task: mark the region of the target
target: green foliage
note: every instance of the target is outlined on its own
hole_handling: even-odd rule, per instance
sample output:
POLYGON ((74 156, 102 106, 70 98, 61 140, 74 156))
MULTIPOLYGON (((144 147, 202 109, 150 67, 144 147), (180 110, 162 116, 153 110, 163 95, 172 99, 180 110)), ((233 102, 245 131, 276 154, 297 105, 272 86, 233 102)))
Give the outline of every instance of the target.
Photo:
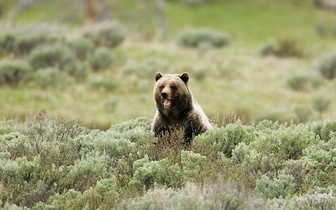
POLYGON ((336 76, 336 51, 332 51, 324 54, 318 57, 315 61, 315 68, 321 75, 327 79, 334 79, 336 76))
POLYGON ((145 188, 143 189, 148 189, 156 185, 161 185, 175 188, 180 187, 182 182, 183 176, 180 167, 176 164, 171 164, 168 159, 163 159, 159 161, 150 161, 147 155, 145 157, 134 162, 133 166, 134 174, 132 179, 129 184, 131 187, 135 187, 139 190, 145 188))
POLYGON ((205 182, 204 185, 199 185, 191 183, 187 183, 183 188, 178 191, 176 191, 170 188, 167 189, 163 188, 155 188, 149 191, 144 195, 136 199, 130 199, 122 202, 117 209, 181 209, 185 210, 190 209, 194 209, 198 210, 205 209, 212 209, 216 210, 225 209, 268 209, 269 207, 266 203, 249 192, 242 187, 229 181, 218 180, 211 182, 205 182))
POLYGON ((46 67, 48 68, 42 68, 37 70, 34 74, 34 80, 37 85, 42 88, 53 87, 59 87, 65 85, 70 84, 74 81, 73 80, 67 73, 63 72, 56 68, 50 67, 46 67))
POLYGON ((258 193, 264 198, 272 199, 273 198, 285 198, 292 195, 294 191, 295 187, 294 183, 294 179, 292 176, 288 175, 280 175, 272 180, 268 177, 264 175, 260 178, 262 179, 257 180, 256 188, 255 189, 257 193, 258 193))
POLYGON ((268 42, 264 44, 259 47, 259 53, 263 56, 275 55, 274 56, 277 54, 277 44, 273 41, 268 41, 268 42))
POLYGON ((273 111, 263 110, 258 113, 258 116, 257 121, 269 120, 274 122, 279 121, 281 121, 282 120, 279 112, 275 111, 273 111))
POLYGON ((20 82, 24 80, 29 74, 31 69, 30 65, 26 61, 18 60, 2 60, 0 64, 0 85, 3 84, 7 84, 14 87, 18 86, 20 82))
POLYGON ((4 135, 12 132, 14 129, 15 124, 14 121, 6 120, 1 120, 0 123, 0 135, 4 135))
POLYGON ((287 80, 287 84, 291 89, 296 90, 305 90, 307 89, 307 85, 309 81, 309 78, 307 76, 301 75, 295 75, 293 76, 288 79, 287 80))
POLYGON ((318 73, 318 74, 315 75, 311 77, 311 84, 313 88, 317 88, 321 87, 324 83, 324 79, 322 75, 318 73))
POLYGON ((302 48, 299 47, 298 41, 297 41, 293 39, 286 38, 284 39, 280 39, 275 42, 270 41, 260 47, 259 51, 262 56, 266 56, 271 55, 279 57, 302 57, 304 53, 303 52, 302 48))
POLYGON ((195 137, 191 150, 187 151, 177 145, 181 132, 167 137, 165 143, 156 140, 150 132, 151 120, 146 118, 140 118, 111 126, 107 131, 93 130, 83 127, 76 122, 50 118, 43 113, 21 123, 10 121, 0 121, 0 208, 65 209, 140 209, 144 208, 153 209, 161 208, 182 209, 247 209, 270 209, 302 207, 313 208, 318 204, 332 208, 335 203, 335 170, 336 142, 335 138, 336 126, 335 121, 325 121, 302 124, 281 124, 268 121, 263 121, 255 125, 244 125, 239 121, 195 137))
POLYGON ((206 162, 206 157, 201 155, 197 153, 193 153, 192 151, 181 151, 181 161, 183 177, 187 178, 188 182, 202 181, 197 179, 201 178, 199 176, 203 170, 204 166, 205 167, 206 162))
POLYGON ((253 134, 249 135, 250 129, 248 126, 243 126, 239 120, 236 124, 230 124, 225 128, 216 128, 211 132, 207 133, 204 135, 196 137, 194 141, 194 147, 196 152, 207 154, 207 152, 211 151, 215 151, 223 153, 227 157, 232 157, 232 151, 238 144, 243 142, 247 144, 254 140, 255 136, 253 134))
POLYGON ((322 113, 328 109, 330 104, 330 99, 323 95, 318 95, 314 96, 312 101, 313 105, 313 107, 318 113, 319 111, 320 118, 322 115, 322 113))
POLYGON ((0 54, 1 56, 11 54, 14 50, 14 45, 16 37, 15 36, 13 33, 7 32, 9 33, 4 33, 0 35, 0 54))
POLYGON ((119 99, 116 97, 111 97, 107 99, 104 103, 105 110, 108 111, 113 112, 115 109, 118 103, 119 99))
POLYGON ((43 203, 36 204, 38 209, 103 209, 105 210, 110 209, 116 205, 116 201, 118 200, 119 196, 116 190, 116 181, 115 176, 111 178, 103 179, 99 181, 95 184, 95 187, 91 187, 83 193, 72 189, 68 191, 61 195, 56 195, 50 198, 47 204, 43 203))
POLYGON ((108 48, 104 47, 98 47, 90 58, 89 61, 91 68, 95 71, 106 69, 112 63, 113 59, 113 55, 111 51, 108 48))
POLYGON ((154 76, 156 72, 165 72, 168 68, 168 62, 160 58, 153 57, 149 57, 144 60, 140 63, 133 61, 128 61, 123 68, 123 73, 129 76, 130 74, 145 80, 151 79, 153 81, 154 76))
POLYGON ((83 61, 84 60, 91 54, 94 48, 94 44, 92 40, 84 37, 80 38, 78 38, 74 40, 72 40, 69 44, 71 48, 72 48, 75 53, 77 58, 83 61))
MULTIPOLYGON (((331 173, 331 174, 335 172, 335 168, 336 162, 335 164, 334 158, 336 153, 335 144, 336 146, 336 141, 333 137, 333 139, 327 142, 322 141, 317 144, 313 146, 311 146, 304 150, 304 152, 305 156, 303 160, 310 163, 311 164, 316 166, 319 165, 319 169, 314 172, 319 173, 331 173)), ((317 182, 316 181, 317 186, 325 187, 325 183, 321 181, 317 182)))
POLYGON ((63 37, 62 33, 49 29, 46 27, 41 27, 37 26, 35 27, 30 27, 24 28, 21 30, 19 30, 15 33, 17 34, 15 39, 14 48, 15 53, 20 56, 24 56, 29 54, 32 50, 39 46, 44 45, 50 45, 59 42, 63 42, 65 38, 63 37))
POLYGON ((178 38, 178 42, 181 46, 197 48, 201 46, 202 44, 207 43, 212 46, 212 47, 217 48, 223 47, 229 44, 229 40, 228 36, 218 31, 211 29, 193 29, 189 28, 184 30, 179 34, 178 38))
POLYGON ((324 121, 326 122, 315 123, 313 124, 312 129, 319 139, 327 142, 328 141, 334 137, 334 133, 336 132, 336 123, 333 121, 324 121))
POLYGON ((43 45, 36 48, 28 55, 28 59, 34 69, 49 68, 49 67, 58 69, 69 74, 77 79, 83 78, 85 74, 85 69, 76 59, 75 55, 67 45, 61 44, 57 44, 53 45, 43 45))
POLYGON ((267 153, 270 155, 275 155, 282 160, 293 159, 299 159, 302 155, 302 151, 309 145, 315 141, 315 138, 312 131, 311 131, 304 126, 299 124, 299 125, 292 124, 287 127, 282 127, 277 130, 269 130, 269 132, 263 132, 263 134, 258 136, 258 137, 251 145, 252 148, 261 151, 261 147, 263 152, 267 153))
POLYGON ((91 81, 90 80, 89 85, 90 87, 97 90, 111 92, 115 90, 118 86, 118 83, 116 81, 103 79, 95 79, 91 81))
POLYGON ((197 68, 191 69, 190 73, 191 73, 193 77, 195 77, 196 80, 201 81, 205 79, 207 75, 207 70, 205 68, 199 67, 197 68))
POLYGON ((336 200, 335 193, 317 193, 313 194, 308 194, 301 197, 298 197, 294 200, 292 200, 285 205, 284 208, 289 209, 303 209, 307 210, 324 209, 335 209, 336 207, 336 200))
POLYGON ((296 106, 294 109, 294 113, 295 113, 299 120, 299 122, 303 122, 307 121, 307 120, 312 113, 312 112, 311 108, 310 108, 306 106, 296 106))
POLYGON ((282 57, 302 57, 303 55, 303 51, 299 46, 298 41, 291 39, 285 38, 287 39, 280 39, 277 44, 278 46, 277 52, 277 56, 282 57))
POLYGON ((58 44, 54 45, 44 45, 34 49, 29 55, 28 58, 33 68, 37 69, 42 68, 50 67, 59 68, 62 70, 64 69, 73 62, 75 61, 75 57, 72 51, 65 45, 61 44, 58 44))
POLYGON ((116 22, 103 22, 105 23, 96 24, 93 26, 88 27, 84 33, 84 37, 90 38, 95 44, 97 46, 103 47, 114 48, 120 45, 123 41, 125 37, 125 28, 120 24, 116 22))

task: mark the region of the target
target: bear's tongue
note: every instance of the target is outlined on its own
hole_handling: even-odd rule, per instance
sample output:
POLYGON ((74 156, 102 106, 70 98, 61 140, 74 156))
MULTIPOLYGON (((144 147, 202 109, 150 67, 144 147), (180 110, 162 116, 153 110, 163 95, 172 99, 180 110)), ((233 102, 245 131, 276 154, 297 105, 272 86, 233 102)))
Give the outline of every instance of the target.
POLYGON ((167 99, 163 99, 163 104, 165 109, 170 108, 171 104, 171 100, 167 99))

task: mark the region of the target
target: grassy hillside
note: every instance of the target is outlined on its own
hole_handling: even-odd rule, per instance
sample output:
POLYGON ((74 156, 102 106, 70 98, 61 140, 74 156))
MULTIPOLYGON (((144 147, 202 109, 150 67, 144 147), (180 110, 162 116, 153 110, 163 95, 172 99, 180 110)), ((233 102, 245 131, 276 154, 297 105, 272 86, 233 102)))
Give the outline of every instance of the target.
MULTIPOLYGON (((313 109, 312 101, 315 96, 327 92, 331 103, 322 118, 332 118, 334 111, 334 81, 324 80, 320 88, 310 87, 302 91, 293 91, 287 84, 287 80, 296 75, 303 75, 314 80, 315 74, 313 63, 319 55, 334 48, 335 35, 333 34, 334 14, 318 10, 310 3, 273 2, 229 1, 221 4, 206 4, 195 8, 191 8, 179 3, 168 3, 166 9, 168 37, 165 41, 156 41, 143 39, 148 31, 156 32, 153 24, 149 24, 148 28, 143 28, 143 36, 141 31, 135 31, 133 26, 128 28, 128 33, 122 45, 112 50, 114 56, 112 65, 102 71, 96 72, 88 69, 86 78, 79 82, 67 84, 66 87, 41 89, 33 85, 22 85, 18 89, 2 85, 0 99, 2 99, 0 117, 24 119, 26 115, 35 113, 41 110, 70 119, 77 119, 86 124, 93 124, 101 128, 141 116, 152 117, 155 111, 152 99, 153 76, 155 71, 170 72, 190 71, 191 75, 190 86, 195 96, 211 119, 227 119, 235 112, 249 123, 265 118, 286 121, 297 118, 294 109, 299 106, 305 106, 311 110, 310 121, 321 118, 313 109), (231 43, 227 47, 216 49, 196 49, 182 48, 177 45, 177 37, 186 27, 203 28, 212 28, 229 35, 231 43), (259 47, 271 40, 275 41, 290 40, 299 47, 303 54, 301 58, 291 57, 279 58, 274 56, 262 57, 259 52, 259 47), (314 28, 317 23, 323 23, 326 33, 321 37, 317 36, 314 28), (139 69, 147 65, 147 73, 129 73, 133 67, 139 69), (114 88, 101 87, 108 81, 114 84, 114 88), (95 86, 99 82, 100 87, 95 86)), ((16 24, 38 22, 42 20, 53 21, 48 18, 38 18, 50 9, 47 2, 19 14, 15 20, 16 24)), ((58 33, 62 34, 70 41, 80 36, 82 28, 57 25, 61 29, 58 33)), ((123 22, 128 23, 126 19, 121 16, 123 22)), ((50 15, 55 18, 63 16, 50 15)), ((143 14, 141 9, 137 14, 143 14)))

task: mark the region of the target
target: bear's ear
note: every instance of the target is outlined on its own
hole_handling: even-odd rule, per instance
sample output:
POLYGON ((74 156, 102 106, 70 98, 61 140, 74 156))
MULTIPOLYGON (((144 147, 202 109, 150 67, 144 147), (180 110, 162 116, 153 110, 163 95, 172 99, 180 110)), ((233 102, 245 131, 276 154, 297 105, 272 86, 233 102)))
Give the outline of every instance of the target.
POLYGON ((163 75, 159 72, 158 71, 155 75, 155 81, 159 80, 163 75))
POLYGON ((189 79, 189 74, 186 72, 185 72, 181 74, 180 77, 184 82, 186 85, 189 79))

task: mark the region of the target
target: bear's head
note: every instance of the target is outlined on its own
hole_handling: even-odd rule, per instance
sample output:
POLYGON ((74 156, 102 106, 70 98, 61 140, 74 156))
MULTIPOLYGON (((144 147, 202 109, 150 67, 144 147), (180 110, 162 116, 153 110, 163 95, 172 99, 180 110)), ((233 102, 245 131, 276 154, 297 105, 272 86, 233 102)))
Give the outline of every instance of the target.
POLYGON ((192 95, 189 89, 187 84, 189 79, 189 74, 185 72, 181 74, 164 74, 164 75, 159 72, 158 71, 155 75, 156 82, 154 88, 154 99, 158 110, 167 113, 174 110, 177 111, 176 109, 182 111, 190 107, 191 103, 192 95))

